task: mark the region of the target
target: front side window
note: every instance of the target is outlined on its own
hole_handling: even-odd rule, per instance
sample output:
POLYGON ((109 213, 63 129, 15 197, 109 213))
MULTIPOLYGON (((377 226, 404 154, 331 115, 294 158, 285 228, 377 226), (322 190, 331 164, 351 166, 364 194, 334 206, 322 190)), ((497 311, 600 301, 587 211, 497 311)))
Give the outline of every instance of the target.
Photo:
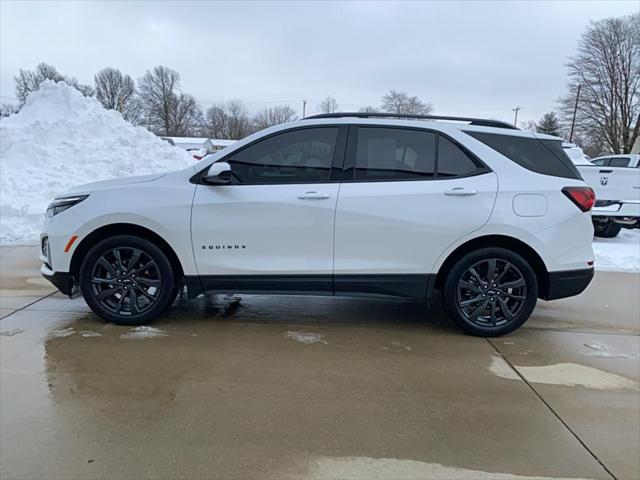
POLYGON ((434 133, 424 131, 394 128, 359 127, 358 131, 355 179, 366 181, 418 180, 434 177, 435 170, 436 138, 434 133))
POLYGON ((241 184, 324 183, 330 179, 329 178, 338 132, 338 127, 325 127, 302 129, 280 133, 253 144, 233 154, 224 160, 230 164, 235 180, 241 184))
POLYGON ((595 159, 590 162, 594 164, 594 165, 601 166, 607 166, 609 165, 610 159, 608 158, 601 158, 599 159, 595 159))

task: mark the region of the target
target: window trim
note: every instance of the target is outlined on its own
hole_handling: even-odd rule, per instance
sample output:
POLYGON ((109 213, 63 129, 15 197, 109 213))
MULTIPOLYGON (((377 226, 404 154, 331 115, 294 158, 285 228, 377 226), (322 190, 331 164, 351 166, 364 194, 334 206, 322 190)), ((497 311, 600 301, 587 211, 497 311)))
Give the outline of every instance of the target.
POLYGON ((337 169, 341 170, 344 165, 347 139, 347 126, 343 124, 320 124, 318 125, 309 125, 299 126, 274 132, 268 135, 262 136, 236 150, 232 151, 196 173, 190 178, 190 182, 201 185, 209 185, 202 181, 202 179, 213 163, 224 162, 228 162, 229 158, 260 142, 279 135, 307 129, 331 128, 338 129, 335 146, 329 169, 329 175, 327 180, 323 181, 308 181, 286 182, 264 183, 232 183, 225 185, 216 185, 216 187, 241 186, 264 186, 287 185, 322 184, 340 183, 341 179, 334 173, 337 169))
POLYGON ((438 130, 411 126, 389 125, 357 124, 350 124, 346 150, 345 155, 345 162, 343 170, 343 183, 358 183, 403 182, 412 182, 452 180, 477 176, 492 172, 492 170, 476 155, 458 141, 445 133, 438 130), (356 162, 357 144, 359 128, 379 128, 390 129, 411 130, 435 134, 436 149, 434 167, 434 173, 433 177, 419 178, 375 179, 355 179, 356 167, 356 162), (465 153, 477 167, 477 170, 469 174, 450 176, 442 176, 438 175, 439 158, 439 145, 440 135, 451 142, 465 153))

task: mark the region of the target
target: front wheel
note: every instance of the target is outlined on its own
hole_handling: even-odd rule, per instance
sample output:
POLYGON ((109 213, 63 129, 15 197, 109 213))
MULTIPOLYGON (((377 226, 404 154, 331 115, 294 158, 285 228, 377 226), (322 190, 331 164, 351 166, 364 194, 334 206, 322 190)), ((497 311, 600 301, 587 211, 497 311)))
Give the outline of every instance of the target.
POLYGON ((448 315, 464 330, 469 334, 488 337, 503 335, 516 329, 526 322, 536 305, 538 294, 538 287, 535 273, 527 261, 515 252, 500 248, 484 248, 467 254, 457 261, 446 277, 443 294, 443 304, 448 315))
POLYGON ((161 314, 172 303, 176 293, 176 279, 170 262, 165 254, 153 243, 143 238, 125 235, 119 235, 101 241, 91 248, 83 262, 80 271, 80 289, 86 302, 94 312, 106 320, 117 324, 128 325, 142 325, 151 321, 161 314))

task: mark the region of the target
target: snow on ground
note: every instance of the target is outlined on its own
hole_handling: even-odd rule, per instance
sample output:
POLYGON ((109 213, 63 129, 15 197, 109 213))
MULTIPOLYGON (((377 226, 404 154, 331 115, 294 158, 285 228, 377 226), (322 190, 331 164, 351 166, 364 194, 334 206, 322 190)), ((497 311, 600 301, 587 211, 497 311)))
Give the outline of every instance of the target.
POLYGON ((55 195, 77 185, 106 179, 177 170, 194 164, 194 160, 185 150, 172 146, 141 127, 136 127, 124 120, 118 112, 105 110, 96 99, 84 97, 76 90, 62 83, 48 82, 42 84, 39 91, 30 94, 25 105, 20 112, 0 121, 0 244, 32 244, 37 243, 44 212, 55 195))
POLYGON ((129 332, 120 336, 121 338, 126 339, 141 340, 151 338, 166 337, 167 335, 164 331, 157 328, 152 327, 148 326, 141 326, 133 328, 129 332))
POLYGON ((613 238, 604 238, 594 237, 593 248, 595 256, 595 270, 613 271, 640 272, 640 229, 622 229, 618 236, 613 238))
MULTIPOLYGON (((20 112, 0 121, 0 245, 36 244, 47 205, 59 193, 77 185, 106 179, 177 170, 194 164, 192 157, 182 149, 172 146, 141 127, 135 127, 123 119, 119 113, 106 110, 95 99, 83 97, 78 91, 62 83, 48 82, 42 84, 39 91, 32 93, 20 112)), ((593 243, 596 269, 640 272, 640 230, 623 230, 616 239, 596 238, 593 243)))
POLYGON ((287 331, 284 335, 288 338, 297 342, 308 344, 321 343, 325 345, 329 343, 323 339, 323 335, 316 333, 309 332, 291 331, 287 331))

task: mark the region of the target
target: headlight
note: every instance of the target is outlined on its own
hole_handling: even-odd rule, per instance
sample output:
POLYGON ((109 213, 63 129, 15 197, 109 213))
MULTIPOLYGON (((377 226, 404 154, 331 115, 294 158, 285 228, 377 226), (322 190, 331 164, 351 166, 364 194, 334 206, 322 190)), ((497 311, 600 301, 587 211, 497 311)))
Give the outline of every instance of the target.
POLYGON ((68 197, 56 198, 48 207, 46 213, 46 218, 50 218, 77 204, 86 199, 90 195, 78 195, 68 197))

